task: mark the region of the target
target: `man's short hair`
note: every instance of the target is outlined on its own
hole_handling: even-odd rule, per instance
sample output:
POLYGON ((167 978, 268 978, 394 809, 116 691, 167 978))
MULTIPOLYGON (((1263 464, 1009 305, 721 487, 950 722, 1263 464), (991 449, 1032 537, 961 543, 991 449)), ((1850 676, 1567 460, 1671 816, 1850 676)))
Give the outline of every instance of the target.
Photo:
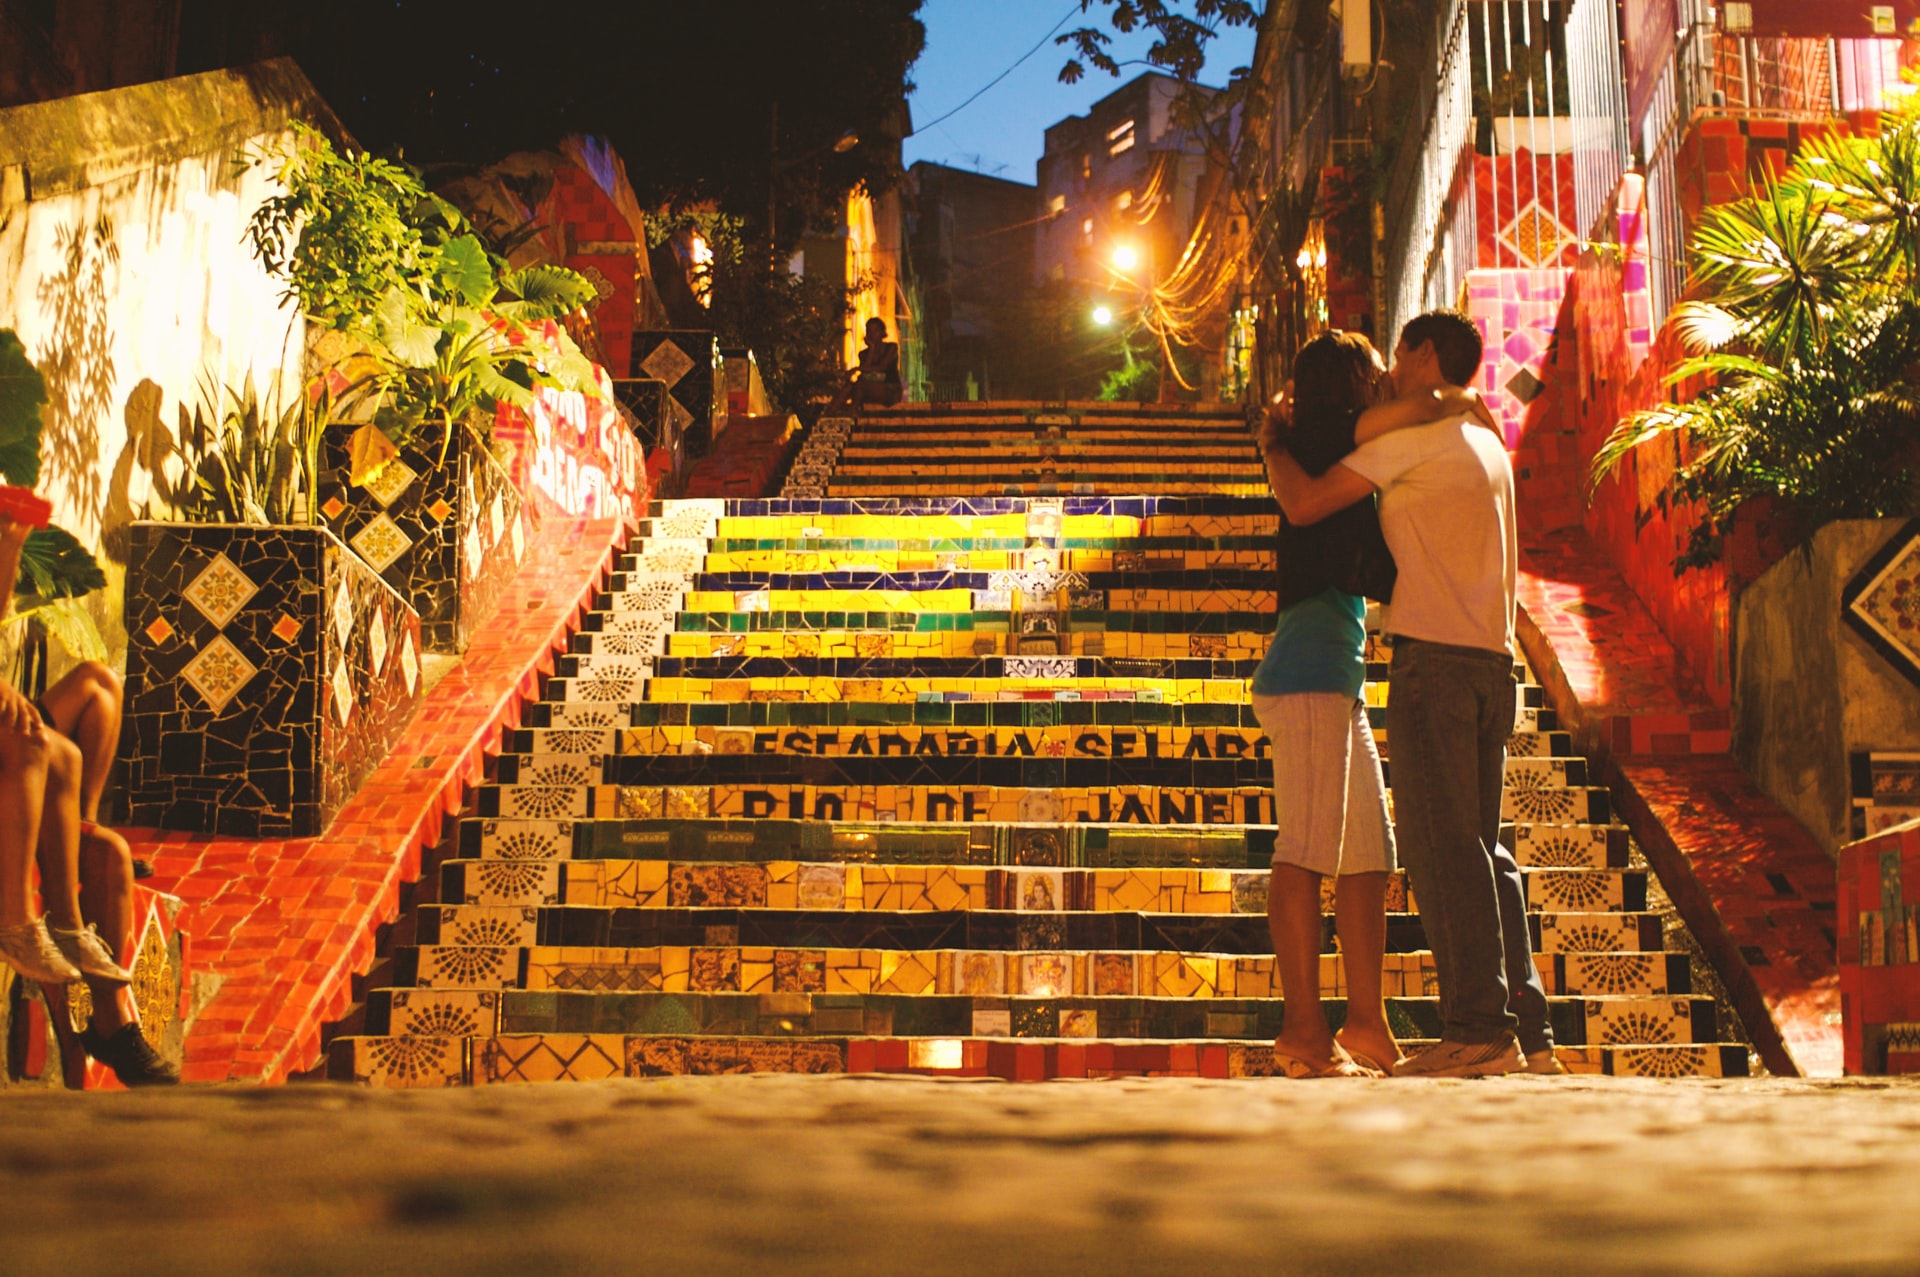
POLYGON ((1464 387, 1469 384, 1479 369, 1483 352, 1483 342, 1477 326, 1464 314, 1451 310, 1435 310, 1416 316, 1403 327, 1401 340, 1410 351, 1430 342, 1435 350, 1441 374, 1451 384, 1464 387))

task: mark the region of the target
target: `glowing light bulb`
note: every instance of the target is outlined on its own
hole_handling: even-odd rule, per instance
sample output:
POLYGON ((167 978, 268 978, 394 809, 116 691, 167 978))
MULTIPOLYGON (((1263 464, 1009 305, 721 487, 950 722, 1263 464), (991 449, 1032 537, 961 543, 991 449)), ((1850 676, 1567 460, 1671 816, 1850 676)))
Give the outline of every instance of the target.
POLYGON ((1123 245, 1115 250, 1113 256, 1114 265, 1120 270, 1129 271, 1135 268, 1138 263, 1138 255, 1135 249, 1130 246, 1123 245))
POLYGON ((1109 325, 1113 318, 1113 313, 1110 307, 1102 305, 1094 307, 1091 317, 1095 324, 1103 327, 1109 325))

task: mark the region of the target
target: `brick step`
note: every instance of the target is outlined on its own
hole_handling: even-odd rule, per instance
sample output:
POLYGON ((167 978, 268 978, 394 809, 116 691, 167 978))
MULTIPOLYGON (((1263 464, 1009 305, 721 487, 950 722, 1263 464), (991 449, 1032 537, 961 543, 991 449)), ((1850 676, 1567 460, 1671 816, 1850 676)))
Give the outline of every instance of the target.
MULTIPOLYGON (((739 727, 676 725, 598 729, 507 728, 502 733, 502 754, 521 757, 521 769, 551 755, 788 754, 810 757, 1074 757, 1198 759, 1241 756, 1270 757, 1270 744, 1257 727, 1144 727, 1082 724, 1045 727, 997 727, 984 724, 929 726, 853 726, 825 731, 785 726, 739 727)), ((1506 775, 1509 784, 1580 785, 1588 782, 1586 760, 1565 755, 1572 744, 1568 733, 1523 733, 1509 739, 1506 775)))
MULTIPOLYGON (((396 983, 472 985, 460 972, 472 958, 454 951, 483 948, 496 956, 495 979, 511 986, 513 954, 533 945, 641 948, 665 945, 744 945, 792 948, 1048 951, 1162 950, 1192 953, 1272 954, 1265 915, 1222 911, 1167 914, 1132 911, 1043 912, 977 909, 834 910, 667 906, 664 899, 650 907, 422 905, 416 919, 417 946, 395 946, 396 983)), ((1531 945, 1536 954, 1661 952, 1664 948, 1661 919, 1653 913, 1540 911, 1527 915, 1531 945)), ((1387 951, 1404 954, 1429 948, 1418 915, 1394 912, 1387 917, 1387 951)), ((1331 948, 1332 919, 1322 918, 1327 948, 1331 948)))
MULTIPOLYGON (((1133 729, 855 729, 844 732, 810 733, 717 729, 701 749, 698 728, 628 729, 613 739, 642 748, 606 752, 505 752, 497 759, 494 781, 499 785, 691 784, 780 782, 849 785, 892 783, 1032 786, 1093 783, 1224 788, 1265 783, 1273 776, 1270 741, 1236 729, 1166 734, 1153 740, 1151 753, 1133 729), (1111 752, 1117 734, 1121 752, 1111 752)), ((1530 803, 1536 791, 1603 793, 1588 785, 1586 760, 1516 756, 1505 761, 1505 784, 1530 803)), ((1607 823, 1606 817, 1588 814, 1580 822, 1607 823)), ((1587 810, 1605 805, 1596 795, 1587 810)))
POLYGON ((939 474, 965 473, 969 466, 998 467, 1025 459, 1067 459, 1094 463, 1109 462, 1139 471, 1143 460, 1169 468, 1202 465, 1226 460, 1259 463, 1259 453, 1246 431, 1182 439, 1177 446, 1147 449, 1137 432, 1110 430, 1051 435, 1045 429, 1032 432, 1005 432, 986 439, 960 431, 927 431, 895 435, 856 433, 841 448, 839 468, 860 462, 902 464, 924 461, 920 473, 939 474))
MULTIPOLYGON (((535 728, 600 730, 677 725, 751 727, 836 727, 890 724, 931 726, 976 725, 1039 727, 1061 724, 1190 727, 1258 725, 1247 702, 1168 702, 1160 698, 1102 694, 1074 697, 1041 696, 994 699, 948 696, 865 702, 808 702, 763 695, 750 700, 723 702, 536 702, 525 705, 523 721, 535 728)), ((1526 740, 1548 733, 1560 734, 1553 709, 1521 708, 1516 715, 1515 735, 1526 740)), ((1368 711, 1378 737, 1384 724, 1384 708, 1368 711)))
POLYGON ((815 517, 850 519, 879 517, 891 520, 940 518, 978 520, 1015 515, 1040 521, 1092 518, 1186 520, 1199 527, 1233 517, 1260 516, 1277 523, 1272 496, 1178 496, 1127 494, 1119 496, 1036 498, 1017 496, 877 496, 853 501, 833 498, 691 499, 652 502, 640 533, 708 537, 717 519, 769 519, 815 517))
MULTIPOLYGON (((617 907, 717 907, 853 910, 982 909, 1266 914, 1269 869, 1111 868, 1048 868, 779 861, 758 863, 613 859, 566 861, 451 860, 443 864, 440 900, 446 905, 575 905, 617 907)), ((1647 908, 1646 873, 1640 869, 1523 869, 1529 908, 1591 912, 1641 912, 1647 908)), ((1416 912, 1401 872, 1390 878, 1386 907, 1416 912)), ((1333 879, 1322 883, 1323 907, 1332 907, 1333 879)))
POLYGON ((850 629, 754 630, 740 633, 674 630, 668 617, 658 625, 635 630, 582 631, 572 638, 572 652, 589 655, 659 657, 825 657, 883 659, 972 658, 987 656, 1052 655, 1159 661, 1195 658, 1240 660, 1258 664, 1273 641, 1270 631, 1251 629, 1210 634, 1167 634, 1108 631, 1039 631, 1016 635, 1011 625, 927 631, 850 629))
MULTIPOLYGON (((1276 1074, 1270 1044, 1211 1040, 1144 1042, 1059 1039, 843 1037, 704 1038, 669 1033, 645 1035, 532 1034, 491 1037, 342 1037, 329 1053, 328 1077, 383 1087, 430 1087, 642 1077, 774 1073, 889 1073, 1031 1081, 1065 1078, 1175 1077, 1266 1078, 1276 1074)), ((1747 1048, 1725 1044, 1639 1046, 1556 1046, 1555 1055, 1571 1073, 1661 1078, 1748 1076, 1747 1048)), ((1367 1085, 1395 1085, 1391 1079, 1367 1085)))
POLYGON ((1269 491, 1264 475, 1258 483, 1227 484, 1207 482, 1166 482, 1149 473, 1108 482, 1043 480, 1029 482, 984 480, 978 481, 944 479, 933 483, 910 482, 900 477, 883 475, 843 482, 837 473, 826 488, 827 498, 863 499, 878 496, 901 498, 968 495, 985 498, 1000 497, 1023 498, 1084 497, 1117 499, 1141 492, 1150 487, 1176 495, 1195 497, 1214 496, 1248 499, 1269 491))
MULTIPOLYGON (((986 776, 1016 766, 1027 785, 1003 785, 927 777, 961 771, 959 759, 919 764, 897 759, 899 777, 867 784, 805 778, 806 768, 853 769, 857 760, 756 759, 752 756, 701 755, 658 758, 652 765, 664 773, 672 763, 691 762, 696 775, 683 783, 484 785, 475 789, 473 813, 483 817, 555 820, 685 818, 768 818, 863 821, 1098 823, 1160 827, 1274 825, 1275 791, 1251 764, 1238 786, 1204 787, 1198 784, 1143 785, 1117 780, 1129 761, 987 760, 966 766, 963 775, 986 776), (738 763, 740 777, 728 780, 729 765, 738 763), (753 778, 755 761, 766 764, 753 778)), ((1502 794, 1502 819, 1532 823, 1608 823, 1611 817, 1610 794, 1601 788, 1508 788, 1502 794)), ((1191 764, 1198 783, 1220 765, 1191 764)))
MULTIPOLYGON (((626 992, 734 991, 752 993, 874 993, 1041 997, 1086 996, 1176 999, 1278 998, 1282 990, 1270 956, 1150 952, 1041 952, 782 949, 770 947, 662 946, 618 949, 539 947, 528 950, 518 985, 502 990, 420 987, 373 988, 366 1001, 365 1033, 513 1032, 514 1012, 541 1007, 540 993, 555 990, 611 996, 626 992), (484 1014, 487 1010, 506 1011, 506 1020, 484 1014)), ((1606 998, 1690 995, 1692 974, 1688 954, 1652 953, 1534 955, 1544 989, 1552 997, 1606 998)), ((1387 954, 1381 975, 1387 997, 1433 997, 1438 985, 1431 952, 1387 954)), ((1321 954, 1318 997, 1340 1002, 1348 996, 1343 954, 1321 954)))
MULTIPOLYGON (((903 573, 908 572, 1001 572, 1027 569, 1031 551, 1019 542, 1012 548, 923 549, 834 549, 802 544, 787 548, 708 549, 700 554, 692 569, 709 574, 903 573)), ((1276 557, 1270 546, 1234 549, 1204 548, 1161 550, 1148 555, 1146 564, 1131 563, 1144 552, 1124 545, 1117 549, 1047 549, 1050 570, 1084 573, 1147 572, 1277 571, 1276 557)), ((620 556, 616 566, 622 574, 682 570, 681 559, 650 547, 620 556)))
MULTIPOLYGON (((1012 867, 1247 869, 1268 866, 1276 834, 1273 829, 1154 829, 1128 826, 979 823, 960 826, 786 820, 670 819, 579 822, 466 818, 459 823, 459 854, 463 859, 522 862, 647 856, 697 863, 795 861, 822 863, 902 863, 1012 867)), ((1499 836, 1521 866, 1568 869, 1626 868, 1629 864, 1628 834, 1624 827, 1588 825, 1506 825, 1499 836)))
MULTIPOLYGON (((553 949, 531 961, 526 989, 431 990, 416 1022, 410 1014, 414 989, 376 991, 367 1002, 367 1032, 378 1035, 396 1016, 402 1032, 429 1032, 472 1021, 474 1035, 486 1035, 489 1012, 501 1033, 580 1032, 627 1034, 668 1031, 698 1036, 767 1036, 862 1032, 872 1035, 1177 1039, 1198 1037, 1272 1041, 1280 1032, 1285 1007, 1277 996, 1138 996, 959 994, 924 992, 775 992, 772 961, 753 964, 761 991, 741 992, 726 981, 746 979, 746 970, 713 970, 708 988, 668 993, 643 986, 663 979, 659 966, 594 964, 553 949)), ((1711 997, 1676 995, 1548 998, 1549 1017, 1556 1042, 1571 1045, 1709 1044, 1718 1040, 1717 1010, 1711 997)), ((1388 1024, 1401 1039, 1438 1038, 1442 1022, 1436 997, 1387 998, 1388 1024)), ((910 987, 934 982, 910 956, 899 969, 911 972, 910 987)), ((1344 1018, 1344 1000, 1322 1001, 1335 1023, 1344 1018)), ((853 974, 883 985, 878 969, 857 968, 853 974)), ((716 964, 726 955, 720 951, 702 951, 716 964)), ((1169 979, 1197 980, 1185 969, 1169 979)))
MULTIPOLYGON (((1275 558, 1270 529, 1238 535, 1200 536, 1122 535, 1110 532, 1031 538, 1024 534, 932 537, 895 534, 884 536, 828 536, 821 528, 809 528, 798 534, 755 536, 735 532, 736 520, 722 520, 718 534, 710 540, 689 539, 684 544, 704 546, 708 556, 765 554, 774 555, 864 553, 887 555, 974 555, 990 553, 1022 554, 1042 548, 1059 556, 1137 554, 1150 561, 1159 557, 1186 563, 1194 555, 1258 553, 1265 562, 1275 558)), ((657 544, 680 545, 681 541, 635 538, 624 557, 638 556, 657 544)))
MULTIPOLYGON (((1067 1078, 1175 1077, 1266 1078, 1276 1074, 1270 1044, 1199 1039, 1157 1042, 987 1038, 825 1037, 704 1038, 669 1033, 644 1035, 531 1034, 490 1037, 343 1037, 335 1040, 327 1061, 329 1078, 383 1087, 425 1087, 751 1073, 887 1073, 1032 1081, 1067 1078)), ((1555 1055, 1571 1073, 1661 1078, 1748 1076, 1747 1048, 1728 1044, 1639 1046, 1556 1046, 1555 1055)), ((1392 1079, 1367 1085, 1396 1085, 1392 1079)))
MULTIPOLYGON (((694 572, 690 591, 696 595, 718 592, 744 593, 767 591, 774 597, 806 591, 901 591, 924 593, 958 590, 979 591, 1026 588, 1025 579, 1065 572, 1057 564, 1045 567, 1029 566, 1020 570, 968 570, 938 567, 907 571, 835 570, 796 574, 760 571, 694 572)), ((1190 570, 1183 566, 1074 572, 1073 588, 1101 590, 1128 587, 1136 590, 1202 588, 1209 592, 1270 590, 1274 580, 1272 568, 1211 566, 1190 570)), ((608 589, 612 594, 649 586, 662 579, 663 569, 643 573, 613 573, 608 589)))

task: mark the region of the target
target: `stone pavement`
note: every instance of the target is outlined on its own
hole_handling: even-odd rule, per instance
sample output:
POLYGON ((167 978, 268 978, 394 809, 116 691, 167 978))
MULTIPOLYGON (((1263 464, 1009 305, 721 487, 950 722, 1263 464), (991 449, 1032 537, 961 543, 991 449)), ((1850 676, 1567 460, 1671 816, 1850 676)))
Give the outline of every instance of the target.
POLYGON ((765 1075, 411 1093, 322 1085, 103 1095, 16 1092, 0 1100, 0 1196, 8 1272, 124 1272, 131 1254, 144 1274, 716 1272, 1285 1272, 1910 1273, 1920 1249, 1920 1216, 1909 1208, 1920 1163, 1920 1082, 1776 1080, 1662 1082, 1619 1078, 1324 1082, 1166 1080, 1037 1084, 765 1075))

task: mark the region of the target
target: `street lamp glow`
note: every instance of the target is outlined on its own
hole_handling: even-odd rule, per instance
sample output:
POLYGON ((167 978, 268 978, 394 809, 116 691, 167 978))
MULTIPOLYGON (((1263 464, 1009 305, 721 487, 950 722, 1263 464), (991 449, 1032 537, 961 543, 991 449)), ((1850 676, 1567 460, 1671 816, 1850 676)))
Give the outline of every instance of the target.
POLYGON ((1103 305, 1094 307, 1091 317, 1094 323, 1099 326, 1107 326, 1112 322, 1113 313, 1110 307, 1103 305))
POLYGON ((1130 246, 1119 246, 1114 252, 1113 257, 1114 266, 1123 271, 1129 271, 1135 268, 1138 262, 1138 255, 1135 249, 1130 246))

